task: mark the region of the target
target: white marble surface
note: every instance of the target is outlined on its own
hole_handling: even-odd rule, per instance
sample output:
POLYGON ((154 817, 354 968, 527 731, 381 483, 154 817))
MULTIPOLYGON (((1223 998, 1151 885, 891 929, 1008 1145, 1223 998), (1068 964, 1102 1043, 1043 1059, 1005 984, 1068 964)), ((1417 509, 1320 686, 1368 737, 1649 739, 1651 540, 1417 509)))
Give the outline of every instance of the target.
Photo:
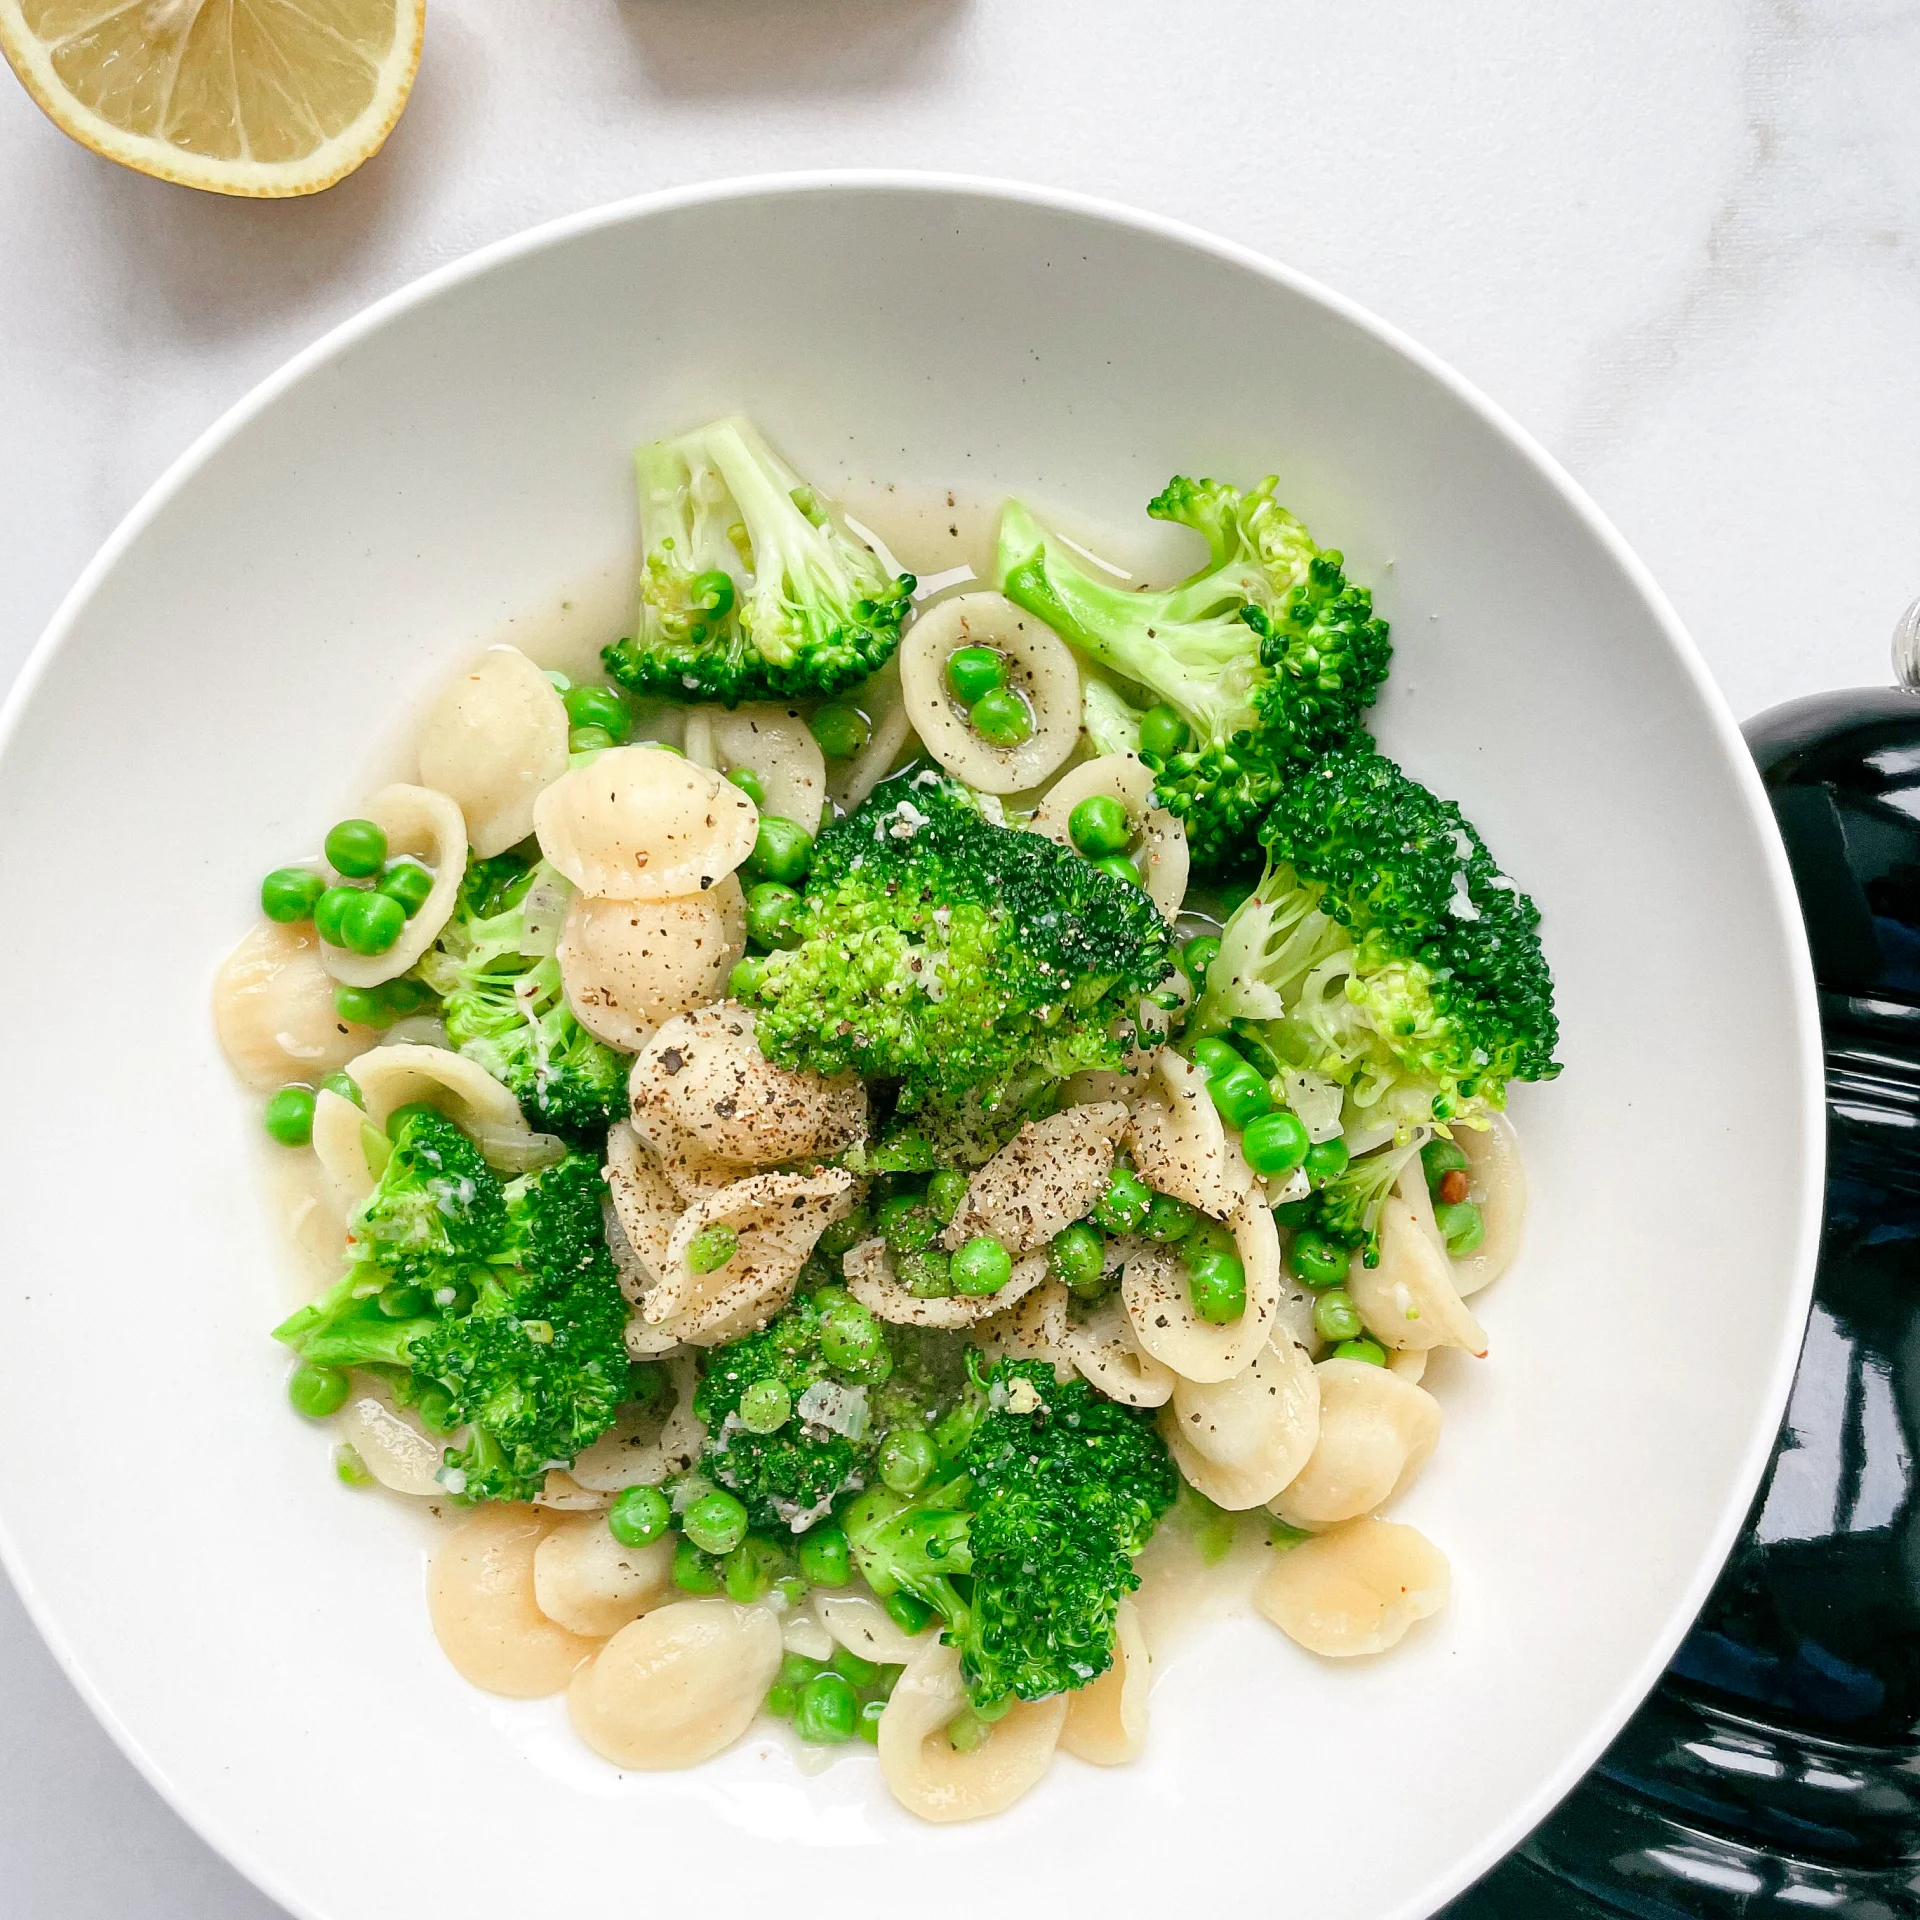
MULTIPOLYGON (((897 164, 1020 176, 1127 200, 1219 230, 1322 277, 1414 333, 1507 406, 1593 491, 1663 582, 1740 716, 1813 688, 1884 680, 1887 630, 1920 582, 1920 19, 1902 0, 1621 0, 1605 7, 1494 0, 1421 8, 1387 0, 1112 0, 1091 9, 1018 0, 512 0, 436 0, 416 96, 385 153, 315 202, 251 205, 194 196, 118 171, 68 143, 0 78, 0 685, 8 681, 75 573, 139 493, 199 431, 289 353, 373 297, 468 249, 554 215, 653 187, 773 168, 897 164)), ((275 1911, 182 1828, 93 1725, 0 1583, 0 1908, 13 1920, 262 1920, 275 1911)), ((114 1501, 140 1497, 132 1465, 127 1486, 78 1492, 110 1527, 114 1501)))

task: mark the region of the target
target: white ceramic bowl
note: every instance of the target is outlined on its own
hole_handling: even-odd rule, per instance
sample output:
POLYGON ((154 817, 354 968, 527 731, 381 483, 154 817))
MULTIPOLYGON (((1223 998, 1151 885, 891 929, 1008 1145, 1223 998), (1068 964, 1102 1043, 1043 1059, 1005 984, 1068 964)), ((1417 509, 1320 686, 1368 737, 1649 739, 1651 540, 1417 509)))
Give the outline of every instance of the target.
POLYGON ((9 1097, 0 1109, 0 1517, 7 1564, 66 1668, 131 1756, 216 1847, 299 1914, 338 1920, 588 1914, 694 1900, 721 1875, 730 1907, 768 1910, 799 1886, 846 1916, 897 1914, 900 1890, 967 1884, 1000 1914, 1271 1905, 1320 1920, 1424 1916, 1512 1845, 1597 1754, 1668 1657, 1732 1539, 1781 1411, 1809 1289, 1822 1157, 1814 1005, 1790 887, 1754 773, 1692 649, 1633 557, 1561 472, 1455 375, 1354 307, 1266 261, 1160 221, 1030 190, 907 176, 750 182, 652 198, 553 225, 430 277, 328 337, 234 410, 147 497, 70 597, 8 707, 0 775, 1 989, 9 1097), (810 474, 1029 492, 1123 522, 1175 471, 1282 476, 1281 496, 1375 588, 1397 644, 1380 733, 1414 773, 1457 797, 1541 905, 1564 1018, 1563 1078, 1515 1098, 1536 1188, 1524 1260, 1483 1302, 1493 1358, 1448 1370, 1443 1446, 1403 1508, 1452 1558, 1453 1604, 1384 1659, 1320 1664, 1256 1619, 1221 1626, 1160 1679, 1147 1757, 1115 1773, 1061 1761, 1043 1788, 998 1822, 928 1830, 889 1803, 862 1748, 813 1780, 753 1743, 694 1775, 618 1777, 576 1748, 555 1705, 506 1706, 468 1688, 437 1654, 422 1602, 420 1525, 331 1481, 323 1438, 287 1412, 267 1331, 285 1295, 282 1255, 255 1177, 257 1116, 216 1053, 206 1005, 212 966, 248 921, 256 875, 314 841, 427 686, 480 644, 615 605, 632 559, 630 445, 732 407, 753 412, 810 474))

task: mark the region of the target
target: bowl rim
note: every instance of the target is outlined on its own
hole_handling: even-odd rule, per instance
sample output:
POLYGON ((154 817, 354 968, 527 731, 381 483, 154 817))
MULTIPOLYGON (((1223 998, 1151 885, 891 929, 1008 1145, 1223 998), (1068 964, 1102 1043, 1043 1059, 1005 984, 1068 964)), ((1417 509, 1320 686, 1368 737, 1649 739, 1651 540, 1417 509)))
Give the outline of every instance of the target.
MULTIPOLYGON (((1743 1524, 1786 1411, 1813 1291, 1823 1212, 1825 1165, 1824 1058, 1815 981, 1795 886, 1766 793, 1734 716, 1690 634, 1647 568, 1599 506, 1534 436, 1449 363, 1355 300, 1262 252, 1182 220, 1088 193, 989 175, 907 168, 833 168, 778 171, 727 177, 639 194, 560 216, 488 243, 395 288, 329 329, 269 373, 204 429, 138 498, 63 597, 0 703, 0 758, 6 755, 46 672, 98 587, 162 508, 244 427, 293 387, 393 320, 458 285, 591 232, 696 207, 747 199, 842 193, 958 196, 1082 216, 1196 250, 1268 281, 1339 318, 1418 368, 1506 443, 1579 521, 1640 597, 1692 687, 1756 833, 1792 976, 1791 1058, 1797 1063, 1804 1150, 1792 1264, 1798 1319, 1776 1354, 1763 1402, 1769 1416, 1748 1435, 1735 1490, 1654 1641, 1587 1732, 1494 1832, 1429 1883, 1427 1914, 1463 1892, 1517 1847, 1589 1771, 1657 1681, 1708 1597, 1743 1524)), ((250 1840, 169 1776, 94 1683, 36 1589, 0 1509, 0 1563, 53 1659, 114 1743, 178 1818, 253 1885, 300 1920, 333 1920, 283 1881, 276 1866, 255 1857, 250 1840)))

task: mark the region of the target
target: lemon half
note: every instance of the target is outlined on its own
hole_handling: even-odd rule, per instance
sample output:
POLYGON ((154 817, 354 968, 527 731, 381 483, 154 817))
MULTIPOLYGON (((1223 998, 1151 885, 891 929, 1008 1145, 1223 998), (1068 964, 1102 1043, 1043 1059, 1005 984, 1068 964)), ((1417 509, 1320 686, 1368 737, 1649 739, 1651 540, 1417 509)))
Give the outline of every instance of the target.
POLYGON ((379 149, 404 108, 419 60, 426 0, 0 0, 0 48, 37 103, 63 131, 98 154, 146 174, 194 188, 236 196, 277 197, 312 194, 340 180, 379 149))

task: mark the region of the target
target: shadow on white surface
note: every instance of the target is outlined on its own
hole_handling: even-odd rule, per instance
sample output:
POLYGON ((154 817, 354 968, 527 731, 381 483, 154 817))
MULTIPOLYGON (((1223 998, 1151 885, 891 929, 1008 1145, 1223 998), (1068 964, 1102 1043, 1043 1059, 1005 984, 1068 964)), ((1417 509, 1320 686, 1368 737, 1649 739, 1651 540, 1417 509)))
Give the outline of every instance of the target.
POLYGON ((160 1913, 196 1916, 194 1920, 284 1920, 283 1911, 226 1864, 176 1817, 119 1752, 53 1662, 5 1576, 0 1574, 0 1720, 11 1732, 0 1746, 0 1861, 6 1862, 6 1883, 0 1901, 7 1920, 131 1920, 160 1913))
POLYGON ((665 94, 689 97, 743 95, 832 97, 880 90, 915 68, 924 84, 943 44, 956 37, 972 0, 740 0, 719 8, 704 0, 620 0, 619 15, 654 86, 665 94))

